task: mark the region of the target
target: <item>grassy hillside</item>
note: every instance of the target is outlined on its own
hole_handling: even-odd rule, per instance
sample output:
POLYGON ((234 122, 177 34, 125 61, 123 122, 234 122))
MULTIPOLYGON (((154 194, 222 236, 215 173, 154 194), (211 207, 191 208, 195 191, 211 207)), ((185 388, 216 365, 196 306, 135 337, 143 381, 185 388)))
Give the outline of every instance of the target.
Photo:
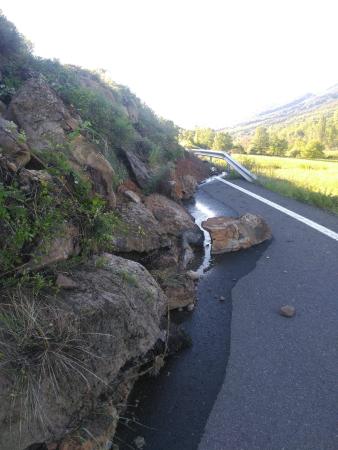
POLYGON ((132 152, 137 150, 145 156, 154 170, 159 170, 164 164, 181 156, 183 149, 177 143, 178 128, 170 121, 160 118, 125 86, 119 85, 108 79, 104 72, 93 72, 78 67, 60 64, 57 60, 49 60, 33 56, 30 44, 5 17, 0 10, 0 100, 7 106, 24 81, 37 74, 43 74, 49 83, 60 96, 67 106, 71 108, 73 115, 78 115, 82 118, 81 132, 85 132, 95 143, 99 144, 101 150, 113 166, 120 180, 126 177, 126 170, 122 161, 118 159, 122 147, 132 152))
POLYGON ((259 176, 259 181, 266 187, 282 194, 316 206, 324 208, 338 214, 338 162, 332 161, 302 160, 290 158, 285 158, 256 155, 249 156, 243 155, 234 155, 236 159, 259 176))

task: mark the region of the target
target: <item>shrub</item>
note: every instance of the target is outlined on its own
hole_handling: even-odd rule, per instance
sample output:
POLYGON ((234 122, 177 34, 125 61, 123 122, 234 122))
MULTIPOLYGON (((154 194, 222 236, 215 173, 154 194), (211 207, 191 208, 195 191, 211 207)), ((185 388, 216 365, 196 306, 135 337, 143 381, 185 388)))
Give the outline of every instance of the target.
POLYGON ((44 152, 43 157, 48 171, 53 177, 51 182, 38 182, 33 185, 29 193, 25 193, 19 188, 18 181, 15 176, 9 183, 0 183, 0 272, 2 284, 6 282, 6 275, 11 276, 19 267, 24 265, 31 257, 33 249, 42 237, 47 247, 58 228, 65 223, 72 223, 80 229, 80 244, 83 255, 87 255, 93 251, 104 247, 111 240, 115 228, 119 223, 119 219, 116 213, 106 210, 106 201, 98 195, 92 195, 90 183, 82 179, 80 175, 71 168, 64 154, 57 152, 44 152))
POLYGON ((325 158, 324 150, 325 148, 323 144, 322 144, 318 141, 310 141, 302 150, 301 155, 302 157, 307 158, 313 159, 318 158, 325 158))

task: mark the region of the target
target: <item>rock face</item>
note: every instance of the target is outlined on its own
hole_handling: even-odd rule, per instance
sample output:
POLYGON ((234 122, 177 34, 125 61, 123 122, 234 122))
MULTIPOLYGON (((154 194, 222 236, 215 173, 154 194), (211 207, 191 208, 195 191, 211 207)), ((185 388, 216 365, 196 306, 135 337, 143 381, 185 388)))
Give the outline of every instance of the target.
MULTIPOLYGON (((7 337, 6 345, 10 346, 11 351, 19 352, 29 384, 15 384, 13 371, 21 369, 8 363, 8 374, 3 370, 0 379, 0 393, 2 400, 0 415, 0 450, 24 449, 32 444, 57 442, 68 434, 67 440, 59 447, 65 449, 82 448, 79 444, 90 436, 94 439, 84 449, 94 449, 96 440, 103 445, 102 430, 108 428, 112 437, 116 425, 118 404, 128 396, 135 374, 130 377, 130 366, 136 370, 142 359, 162 335, 159 324, 166 310, 167 300, 162 290, 147 270, 138 263, 108 254, 103 255, 72 271, 70 275, 75 284, 72 290, 61 290, 55 297, 47 298, 45 303, 34 316, 34 324, 27 323, 26 338, 33 340, 34 334, 46 337, 31 350, 29 340, 20 344, 14 339, 7 337), (79 431, 72 433, 80 424, 89 431, 83 437, 79 431), (12 394, 15 390, 16 397, 13 402, 12 394), (32 400, 37 394, 36 403, 32 400)), ((12 317, 19 315, 25 303, 18 298, 15 309, 8 311, 12 317)), ((7 356, 7 350, 1 346, 2 362, 7 356)), ((0 333, 6 333, 3 326, 0 333)))
POLYGON ((139 156, 134 152, 129 151, 125 150, 124 153, 126 158, 128 162, 132 173, 136 181, 141 188, 146 188, 148 185, 151 178, 152 174, 149 167, 146 162, 142 160, 140 156, 139 156))
POLYGON ((83 136, 80 135, 74 139, 71 144, 71 155, 70 160, 77 169, 84 172, 92 182, 94 192, 95 192, 103 196, 107 201, 110 207, 113 208, 116 206, 116 198, 112 186, 114 174, 114 170, 95 145, 87 141, 83 136))
POLYGON ((17 125, 0 117, 0 153, 5 156, 13 162, 16 168, 20 168, 24 166, 29 162, 30 158, 30 151, 27 145, 24 141, 24 137, 19 134, 17 125))
POLYGON ((143 253, 171 246, 171 242, 166 233, 160 225, 150 210, 146 208, 143 203, 128 202, 119 206, 118 210, 123 221, 123 225, 116 230, 112 238, 112 249, 116 252, 132 252, 143 253))
POLYGON ((32 149, 42 150, 57 145, 64 145, 65 131, 71 131, 77 128, 78 122, 72 118, 66 107, 53 90, 49 86, 44 77, 40 76, 35 78, 30 79, 24 83, 12 100, 8 109, 8 116, 18 124, 26 133, 28 143, 32 149))
POLYGON ((110 164, 93 143, 87 141, 83 136, 78 135, 70 144, 66 134, 79 127, 79 121, 73 118, 62 101, 50 87, 41 75, 40 77, 30 79, 24 83, 12 100, 8 109, 8 116, 18 124, 24 131, 31 149, 40 151, 49 150, 65 152, 76 169, 92 182, 94 192, 103 195, 111 208, 115 207, 116 199, 112 188, 114 172, 110 164))
POLYGON ((198 183, 210 176, 210 166, 205 162, 186 152, 185 158, 179 159, 176 163, 175 168, 170 171, 167 183, 167 187, 164 187, 164 192, 166 193, 175 200, 183 200, 191 198, 194 194, 198 183))
POLYGON ((36 270, 66 260, 71 256, 75 256, 79 254, 80 250, 78 243, 79 231, 77 227, 69 223, 65 223, 60 229, 56 231, 54 238, 47 245, 43 239, 39 243, 32 259, 25 267, 26 267, 32 270, 36 270))
POLYGON ((212 254, 218 254, 225 253, 245 249, 263 242, 271 238, 272 236, 271 231, 264 219, 256 215, 248 213, 238 218, 226 217, 218 217, 210 218, 203 222, 202 223, 203 228, 210 232, 212 243, 212 254))
POLYGON ((156 194, 152 194, 145 199, 145 206, 150 210, 166 232, 175 236, 181 236, 184 231, 191 230, 198 226, 194 224, 193 220, 186 210, 175 202, 162 195, 156 194))
POLYGON ((168 268, 161 271, 152 271, 152 273, 158 281, 168 298, 169 309, 171 310, 185 307, 196 302, 196 294, 195 283, 187 273, 179 272, 173 268, 168 268))

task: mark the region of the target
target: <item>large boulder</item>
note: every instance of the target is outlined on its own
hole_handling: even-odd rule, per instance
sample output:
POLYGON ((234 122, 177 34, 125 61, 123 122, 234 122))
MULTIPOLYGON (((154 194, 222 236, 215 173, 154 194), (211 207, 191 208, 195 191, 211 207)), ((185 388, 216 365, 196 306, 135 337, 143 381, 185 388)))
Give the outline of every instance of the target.
POLYGON ((188 230, 199 230, 198 226, 194 223, 192 218, 182 206, 162 195, 158 194, 152 194, 145 199, 145 206, 152 212, 154 216, 159 222, 164 230, 169 234, 176 236, 182 236, 183 233, 188 230))
POLYGON ((9 117, 16 122, 25 133, 28 143, 33 150, 49 150, 65 152, 70 161, 76 169, 92 182, 94 192, 102 195, 107 200, 109 207, 115 207, 116 199, 112 188, 113 184, 114 172, 110 164, 102 154, 97 146, 85 139, 81 134, 70 142, 66 134, 79 127, 79 121, 71 116, 69 111, 53 89, 49 86, 44 77, 32 78, 25 82, 13 98, 9 106, 8 113, 9 117))
MULTIPOLYGON (((69 449, 81 448, 94 449, 96 440, 104 448, 109 435, 113 435, 117 422, 121 398, 125 401, 133 382, 137 377, 137 371, 147 354, 164 335, 159 326, 167 307, 167 299, 158 284, 146 269, 138 263, 108 254, 104 254, 75 269, 69 274, 77 287, 71 290, 60 290, 54 295, 44 301, 36 302, 24 292, 11 296, 11 303, 6 299, 0 306, 0 346, 2 366, 8 370, 1 370, 0 383, 1 406, 0 413, 0 450, 24 449, 34 444, 60 442, 66 435, 71 436, 57 448, 69 449), (80 444, 91 438, 93 442, 84 447, 80 444), (11 316, 10 322, 4 319, 11 316)), ((52 443, 50 448, 56 448, 52 443)))
POLYGON ((145 188, 149 185, 152 175, 153 175, 146 161, 141 158, 136 152, 125 150, 124 153, 126 159, 132 175, 135 180, 141 188, 145 188))
POLYGON ((79 125, 78 121, 72 118, 68 110, 62 101, 48 84, 43 76, 39 76, 28 80, 23 84, 17 93, 12 99, 8 109, 8 117, 19 125, 25 132, 27 137, 27 141, 31 148, 40 150, 57 146, 58 145, 64 145, 65 139, 65 132, 75 130, 79 125))
POLYGON ((30 261, 24 266, 24 269, 36 270, 61 262, 66 260, 72 256, 76 256, 80 253, 79 240, 79 229, 71 223, 63 223, 55 232, 54 236, 47 238, 43 237, 38 244, 36 249, 34 251, 30 261))
POLYGON ((218 254, 225 253, 245 249, 263 242, 271 238, 272 234, 268 225, 262 217, 248 213, 238 218, 228 217, 218 217, 208 218, 206 221, 202 222, 202 227, 210 233, 212 242, 212 254, 218 254))
POLYGON ((171 247, 172 243, 165 230, 149 209, 143 203, 131 202, 123 203, 118 207, 118 211, 122 220, 122 224, 115 229, 112 238, 112 251, 117 252, 128 252, 146 253, 163 248, 171 247))
POLYGON ((196 291, 195 284, 187 272, 183 272, 177 271, 173 266, 165 269, 152 271, 152 274, 159 283, 168 299, 168 305, 170 310, 183 308, 189 305, 194 305, 196 301, 196 291))
POLYGON ((14 164, 13 168, 20 168, 24 166, 29 162, 30 158, 30 151, 25 141, 24 135, 20 134, 17 126, 14 122, 5 120, 0 115, 0 154, 4 156, 14 164))

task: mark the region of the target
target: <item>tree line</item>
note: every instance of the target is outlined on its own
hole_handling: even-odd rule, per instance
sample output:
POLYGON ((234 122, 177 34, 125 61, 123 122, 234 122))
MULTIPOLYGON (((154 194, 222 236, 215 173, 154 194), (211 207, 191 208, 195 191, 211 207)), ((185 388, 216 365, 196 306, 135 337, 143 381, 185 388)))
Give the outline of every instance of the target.
POLYGON ((292 157, 309 158, 322 158, 329 157, 330 151, 338 151, 338 109, 333 112, 314 115, 305 119, 292 122, 291 123, 274 125, 267 127, 261 126, 256 128, 255 132, 250 136, 242 136, 235 138, 228 132, 220 131, 216 131, 210 128, 195 128, 195 130, 187 130, 181 129, 179 135, 180 144, 186 148, 191 148, 198 147, 217 150, 223 150, 228 152, 292 157))

